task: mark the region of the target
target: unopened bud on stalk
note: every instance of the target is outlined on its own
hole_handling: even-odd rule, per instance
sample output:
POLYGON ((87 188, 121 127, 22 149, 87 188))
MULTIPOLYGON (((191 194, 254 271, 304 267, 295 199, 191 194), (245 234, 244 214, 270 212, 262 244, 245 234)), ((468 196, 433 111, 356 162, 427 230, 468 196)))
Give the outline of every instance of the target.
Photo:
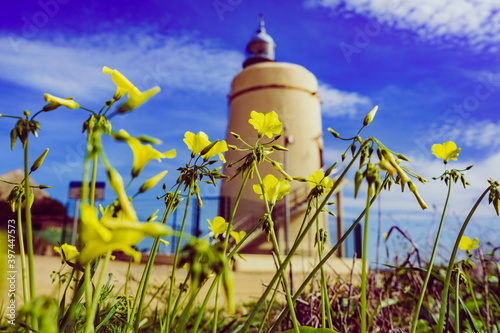
POLYGON ((340 137, 339 133, 330 128, 328 128, 328 131, 332 134, 334 138, 340 138, 340 137))
POLYGON ((294 180, 301 182, 307 182, 307 179, 303 177, 293 177, 293 181, 294 180))
POLYGON ((280 145, 276 144, 275 144, 271 146, 273 147, 272 148, 276 149, 277 150, 284 151, 288 151, 290 150, 280 145))
POLYGON ((375 106, 364 119, 363 126, 368 126, 372 121, 378 109, 378 106, 375 106))
POLYGON ((409 162, 411 162, 411 160, 402 154, 396 154, 396 157, 399 159, 409 162))
POLYGON ((357 197, 359 190, 363 177, 363 172, 360 170, 358 170, 355 175, 354 183, 355 185, 354 191, 355 189, 354 197, 357 198, 357 197))
POLYGON ((287 181, 293 181, 293 178, 289 175, 282 169, 280 164, 273 160, 272 159, 271 163, 275 169, 279 172, 285 177, 287 181))
POLYGON ((49 148, 47 148, 35 161, 32 165, 30 171, 30 173, 36 171, 42 164, 49 150, 49 148))
POLYGON ((240 139, 240 135, 236 133, 232 132, 230 132, 231 135, 237 139, 240 139))
POLYGON ((166 175, 168 171, 166 170, 149 179, 145 182, 143 184, 140 188, 139 191, 139 193, 143 193, 151 189, 152 188, 166 175))
POLYGON ((421 197, 420 196, 415 185, 410 181, 409 180, 408 184, 410 191, 413 193, 417 200, 423 210, 427 209, 428 207, 421 197))

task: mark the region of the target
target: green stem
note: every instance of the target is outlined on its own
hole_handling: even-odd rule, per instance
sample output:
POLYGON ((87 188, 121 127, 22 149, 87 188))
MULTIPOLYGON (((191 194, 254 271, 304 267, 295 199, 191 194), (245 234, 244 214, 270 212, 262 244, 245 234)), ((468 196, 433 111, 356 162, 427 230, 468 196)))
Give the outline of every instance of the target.
POLYGON ((299 328, 298 321, 295 312, 291 296, 288 282, 286 278, 286 266, 283 266, 283 261, 282 263, 279 247, 274 230, 274 224, 271 218, 272 211, 270 207, 263 183, 263 182, 257 167, 256 160, 254 160, 253 165, 254 165, 254 169, 261 187, 264 201, 269 220, 269 223, 271 223, 270 232, 273 245, 276 255, 280 271, 285 289, 286 297, 289 308, 291 314, 293 326, 296 333, 300 333, 299 328))
POLYGON ((205 309, 208 303, 210 296, 221 277, 219 273, 214 279, 208 291, 200 309, 194 325, 192 331, 192 332, 196 333, 198 330, 198 328, 204 313, 205 313, 205 309))
POLYGON ((476 298, 475 293, 473 289, 473 284, 472 284, 470 276, 469 271, 470 270, 466 269, 466 275, 467 279, 466 286, 467 286, 472 297, 475 305, 475 309, 481 321, 483 322, 484 326, 486 326, 485 322, 481 314, 478 303, 476 298))
MULTIPOLYGON (((285 289, 286 297, 289 309, 291 316, 293 326, 296 333, 300 333, 299 326, 294 307, 294 303, 291 296, 290 289, 288 282, 286 278, 286 274, 285 270, 281 270, 281 274, 283 282, 285 289)), ((278 262, 280 269, 283 265, 280 254, 279 246, 275 235, 274 228, 271 228, 270 231, 273 244, 278 262)), ((275 287, 278 288, 279 284, 275 287)))
POLYGON ((437 328, 437 333, 442 333, 444 328, 445 317, 447 305, 447 300, 451 278, 451 274, 455 259, 458 249, 460 241, 471 218, 475 211, 486 194, 491 190, 489 186, 482 194, 476 202, 463 224, 455 243, 449 262, 442 293, 441 300, 441 309, 438 323, 437 328))
POLYGON ((128 284, 130 277, 130 273, 132 261, 132 257, 130 257, 127 269, 126 277, 125 282, 124 289, 124 293, 125 297, 127 297, 128 285, 128 284))
MULTIPOLYGON (((26 138, 24 150, 24 164, 25 186, 24 190, 25 198, 25 208, 26 230, 27 245, 28 265, 30 299, 34 300, 36 296, 35 287, 34 257, 33 240, 33 235, 31 213, 31 190, 29 184, 29 177, 28 154, 28 148, 29 134, 25 136, 26 138)), ((33 329, 38 330, 38 321, 35 315, 32 320, 33 329)), ((26 121, 26 126, 25 130, 29 133, 29 128, 28 121, 26 121)))
MULTIPOLYGON (((328 261, 330 257, 334 255, 337 250, 350 234, 356 227, 364 216, 366 211, 366 207, 363 211, 353 223, 350 227, 333 247, 324 257, 318 265, 317 264, 303 282, 296 292, 293 301, 295 302, 298 298, 304 291, 306 287, 315 276, 322 266, 328 261)), ((285 309, 274 323, 273 326, 269 332, 272 333, 276 331, 283 320, 288 313, 285 309)), ((387 176, 383 183, 379 188, 377 192, 370 202, 370 207, 378 196, 381 190, 387 182, 388 179, 387 176)), ((329 200, 326 198, 324 202, 325 203, 329 200)))
POLYGON ((418 325, 418 320, 421 307, 424 299, 427 286, 431 276, 435 257, 437 250, 440 237, 444 221, 444 219, 448 204, 451 192, 452 180, 449 178, 448 191, 440 222, 436 237, 434 244, 433 249, 429 263, 429 265, 419 298, 415 312, 411 329, 411 333, 415 333, 418 325))
POLYGON ((460 274, 461 273, 457 272, 456 279, 456 284, 455 311, 455 332, 460 332, 459 329, 460 325, 459 316, 459 288, 460 274))
POLYGON ((268 306, 264 316, 262 319, 261 324, 257 333, 261 333, 265 325, 265 323, 272 309, 273 304, 278 291, 279 290, 278 287, 280 285, 281 281, 281 275, 277 282, 277 287, 275 288, 270 300, 270 302, 268 306))
MULTIPOLYGON (((336 190, 349 170, 352 166, 361 152, 363 147, 367 145, 372 140, 367 139, 360 148, 348 165, 344 170, 325 197, 323 201, 318 208, 305 227, 303 232, 296 239, 283 263, 283 265, 274 276, 269 285, 261 296, 248 318, 244 326, 241 330, 243 332, 247 332, 254 317, 257 313, 272 288, 271 286, 275 284, 278 277, 286 268, 294 254, 317 218, 325 206, 330 198, 336 190)), ((298 297, 301 292, 296 292, 294 298, 298 297)), ((348 234, 346 232, 342 238, 342 242, 348 234)), ((320 264, 324 264, 327 260, 323 259, 320 264)), ((317 267, 317 266, 313 271, 317 272, 317 267)), ((330 255, 333 254, 330 250, 330 255)), ((330 257, 328 256, 324 258, 330 257)))
POLYGON ((371 184, 369 184, 368 187, 366 204, 365 211, 365 218, 363 232, 362 258, 362 272, 361 283, 362 281, 361 290, 361 332, 366 333, 367 331, 367 274, 367 250, 368 228, 369 216, 370 200, 373 194, 373 189, 371 184))
MULTIPOLYGON (((226 253, 228 244, 229 237, 229 233, 232 229, 233 223, 237 208, 239 204, 242 194, 250 175, 252 170, 251 171, 251 167, 246 173, 241 186, 237 197, 234 205, 232 209, 231 215, 228 224, 228 228, 226 232, 226 236, 224 240, 224 253, 226 253)), ((212 284, 208 292, 205 297, 202 307, 197 317, 193 328, 193 332, 196 332, 198 328, 202 318, 206 305, 213 291, 215 286, 217 286, 216 293, 219 294, 220 292, 219 284, 221 271, 212 282, 212 284)), ((250 232, 235 247, 228 256, 228 260, 231 260, 237 249, 243 244, 245 239, 252 233, 250 232)), ((214 308, 214 316, 218 311, 218 295, 216 295, 216 302, 214 308)))
MULTIPOLYGON (((131 315, 131 318, 134 318, 136 312, 139 306, 139 313, 135 321, 139 322, 142 315, 142 309, 145 298, 146 292, 146 287, 149 281, 152 269, 156 256, 160 241, 160 237, 156 237, 149 255, 148 260, 142 275, 140 282, 138 286, 133 308, 131 315)), ((180 186, 179 184, 173 197, 169 202, 167 206, 161 221, 162 224, 165 224, 180 190, 180 186)))
POLYGON ((18 199, 17 208, 18 226, 19 242, 21 262, 22 275, 23 295, 23 299, 25 306, 30 300, 28 289, 28 282, 26 264, 25 251, 24 244, 24 240, 22 224, 21 208, 22 200, 21 195, 18 199))
MULTIPOLYGON (((331 316, 331 310, 328 292, 328 289, 326 283, 326 276, 325 271, 323 266, 321 266, 320 271, 321 294, 322 298, 321 297, 322 307, 322 324, 326 329, 326 319, 330 328, 334 327, 333 326, 333 322, 331 316)), ((324 243, 320 236, 319 231, 319 220, 317 220, 316 227, 317 236, 318 252, 319 261, 321 261, 323 257, 323 249, 324 243)))
POLYGON ((89 205, 93 207, 94 206, 95 194, 96 183, 97 163, 97 155, 93 153, 92 156, 92 170, 90 186, 89 203, 89 205))
MULTIPOLYGON (((220 279, 218 279, 216 283, 216 290, 215 301, 214 312, 212 329, 212 333, 217 333, 218 319, 219 298, 220 296, 220 279)), ((228 238, 227 235, 226 238, 228 238)))
POLYGON ((96 314, 100 298, 102 287, 102 281, 106 273, 106 269, 110 259, 111 255, 111 251, 107 252, 107 253, 101 269, 91 304, 90 313, 87 318, 85 333, 90 333, 94 332, 94 321, 96 314))
POLYGON ((91 279, 91 263, 87 263, 85 266, 84 282, 85 294, 85 300, 87 311, 87 320, 89 320, 90 316, 90 311, 92 300, 92 295, 91 290, 92 292, 91 279))
MULTIPOLYGON (((170 317, 171 313, 170 314, 172 303, 173 294, 173 290, 175 283, 175 278, 176 268, 178 260, 183 233, 185 226, 189 208, 191 196, 194 188, 194 184, 196 180, 193 177, 190 182, 185 210, 181 227, 179 234, 172 268, 170 289, 169 290, 168 302, 167 311, 167 326, 166 331, 170 333, 170 326, 171 328, 173 318, 170 317)), ((135 325, 137 327, 137 321, 135 325)))

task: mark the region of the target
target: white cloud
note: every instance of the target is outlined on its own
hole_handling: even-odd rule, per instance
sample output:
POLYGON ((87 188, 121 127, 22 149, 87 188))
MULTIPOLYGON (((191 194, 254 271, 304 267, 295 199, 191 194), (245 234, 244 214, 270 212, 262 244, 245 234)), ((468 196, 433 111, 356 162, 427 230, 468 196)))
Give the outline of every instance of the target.
POLYGON ((142 90, 158 84, 166 91, 179 90, 203 93, 228 93, 233 76, 239 71, 244 57, 241 53, 225 49, 212 40, 202 40, 191 37, 164 36, 159 34, 151 35, 139 32, 129 34, 105 33, 99 35, 75 37, 60 37, 51 41, 43 40, 27 40, 20 44, 12 44, 11 36, 0 37, 0 70, 3 80, 19 86, 66 96, 75 96, 80 100, 89 98, 103 90, 108 91, 113 90, 111 79, 104 76, 102 69, 103 65, 118 69, 142 90))
POLYGON ((464 125, 462 129, 454 128, 452 132, 453 136, 460 138, 464 145, 468 147, 484 148, 489 147, 500 147, 500 121, 497 123, 485 120, 483 121, 470 122, 465 127, 464 125))
POLYGON ((305 7, 325 7, 335 9, 343 5, 347 11, 352 11, 370 18, 374 18, 381 23, 386 23, 399 29, 411 30, 425 39, 431 40, 438 39, 453 39, 458 43, 466 42, 470 45, 480 49, 500 41, 500 3, 495 0, 398 0, 394 1, 384 0, 305 0, 305 7))
POLYGON ((496 122, 487 120, 477 120, 468 118, 467 120, 451 123, 442 124, 436 123, 430 125, 427 135, 417 139, 416 143, 420 145, 421 148, 428 150, 431 143, 450 141, 450 140, 456 142, 459 147, 468 147, 476 149, 474 150, 484 149, 487 151, 497 151, 500 146, 500 121, 496 122))
POLYGON ((358 109, 362 108, 365 112, 371 103, 369 98, 354 92, 348 92, 339 90, 332 87, 326 83, 319 82, 318 90, 322 106, 321 104, 322 115, 329 117, 354 117, 357 113, 358 109))

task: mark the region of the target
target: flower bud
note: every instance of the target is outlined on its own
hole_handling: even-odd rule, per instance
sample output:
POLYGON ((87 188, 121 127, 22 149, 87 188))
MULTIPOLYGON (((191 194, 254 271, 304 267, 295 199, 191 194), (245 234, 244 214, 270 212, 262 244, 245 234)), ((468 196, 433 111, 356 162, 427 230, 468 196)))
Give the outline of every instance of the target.
POLYGON ((307 182, 307 179, 303 177, 293 177, 293 181, 294 180, 301 182, 307 182))
POLYGON ((330 128, 328 128, 328 131, 332 134, 334 138, 340 138, 340 135, 338 134, 339 133, 330 128))
POLYGON ((402 154, 396 154, 396 157, 399 159, 409 162, 411 162, 411 160, 402 154))
POLYGON ((231 135, 237 139, 240 139, 240 135, 236 133, 232 132, 230 132, 231 135))
POLYGON ((332 165, 325 171, 324 176, 327 177, 329 176, 337 164, 337 162, 336 162, 332 165))
POLYGON ((277 150, 284 151, 288 151, 290 150, 280 145, 276 144, 275 144, 271 146, 273 147, 272 148, 276 149, 277 150))
POLYGON ((356 152, 356 145, 353 143, 350 148, 351 148, 351 151, 353 158, 356 152))
POLYGON ((11 131, 10 135, 11 139, 11 150, 13 150, 14 149, 18 133, 17 135, 17 127, 16 127, 11 131))
POLYGON ((36 171, 42 164, 49 150, 49 148, 47 148, 35 161, 32 165, 30 171, 30 173, 36 171))
POLYGON ((293 178, 282 169, 280 164, 273 160, 271 160, 271 163, 275 169, 279 172, 285 177, 287 181, 293 181, 293 178))
POLYGON ((139 193, 143 193, 149 190, 155 186, 167 173, 168 171, 166 170, 149 179, 140 187, 139 192, 139 193))
POLYGON ((210 144, 203 148, 203 149, 200 153, 201 157, 202 156, 208 153, 219 141, 218 139, 214 141, 210 143, 210 144))
POLYGON ((364 119, 363 126, 368 126, 372 121, 378 109, 378 106, 375 106, 364 119))
POLYGON ((360 170, 358 170, 355 175, 354 183, 355 185, 354 191, 355 191, 354 196, 356 199, 359 191, 359 190, 363 177, 363 172, 360 170))
POLYGON ((413 182, 409 181, 408 184, 410 191, 413 193, 422 209, 424 210, 428 208, 428 207, 421 197, 420 196, 415 185, 414 186, 413 182))

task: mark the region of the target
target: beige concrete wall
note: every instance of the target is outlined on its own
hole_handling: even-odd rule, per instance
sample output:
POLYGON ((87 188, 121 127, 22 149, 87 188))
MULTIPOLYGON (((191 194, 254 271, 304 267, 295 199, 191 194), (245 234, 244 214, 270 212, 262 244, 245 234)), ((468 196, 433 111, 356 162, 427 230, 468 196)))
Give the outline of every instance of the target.
MULTIPOLYGON (((305 68, 296 64, 273 62, 265 62, 246 67, 233 79, 229 101, 229 117, 227 143, 242 147, 241 143, 230 134, 231 131, 240 134, 245 141, 253 145, 257 139, 257 131, 248 122, 252 110, 263 113, 275 111, 286 128, 286 135, 293 137, 293 143, 289 145, 287 172, 293 177, 298 176, 306 177, 321 168, 322 131, 320 105, 320 101, 317 93, 318 85, 315 76, 305 68)), ((248 184, 243 193, 244 204, 240 205, 237 215, 244 215, 250 213, 263 206, 263 202, 259 200, 259 196, 254 193, 251 185, 257 182, 256 177, 248 184)), ((237 177, 230 183, 222 183, 221 195, 235 198, 239 191, 242 181, 241 177, 237 177)), ((270 173, 279 178, 283 177, 268 163, 262 163, 259 167, 261 178, 270 173)), ((301 214, 294 216, 291 222, 291 239, 294 239, 303 218, 301 214)), ((242 157, 244 153, 229 150, 226 154, 226 160, 230 163, 235 161, 242 157)), ((313 234, 300 250, 310 254, 313 248, 313 234)), ((276 151, 269 156, 279 162, 284 163, 284 152, 276 151)), ((252 247, 263 249, 270 249, 269 244, 257 244, 253 242, 252 247)), ((327 228, 327 217, 323 216, 320 223, 322 228, 327 228)), ((292 190, 305 184, 293 181, 292 190)), ((232 176, 235 168, 223 171, 228 175, 232 176)), ((278 144, 284 145, 284 136, 278 140, 278 144)), ((260 142, 270 141, 265 136, 260 142)), ((246 248, 246 251, 252 252, 252 249, 246 248)))

